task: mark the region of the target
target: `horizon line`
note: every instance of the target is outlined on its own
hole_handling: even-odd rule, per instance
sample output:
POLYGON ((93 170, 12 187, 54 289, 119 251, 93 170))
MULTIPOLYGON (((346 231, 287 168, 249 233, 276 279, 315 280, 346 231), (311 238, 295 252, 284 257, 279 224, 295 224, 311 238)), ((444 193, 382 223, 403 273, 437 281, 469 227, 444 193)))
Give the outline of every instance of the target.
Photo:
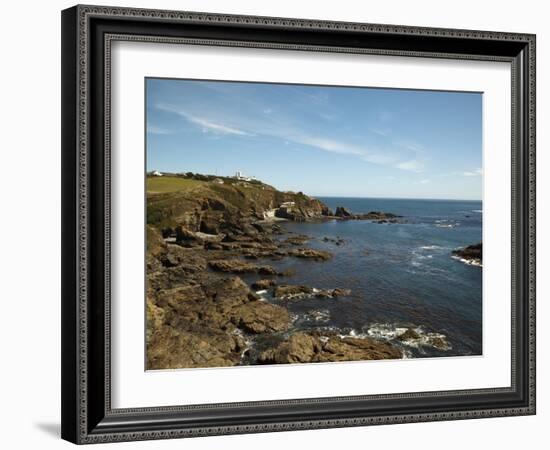
POLYGON ((374 196, 350 196, 344 195, 340 196, 330 195, 325 195, 305 194, 312 197, 317 198, 338 198, 361 199, 377 199, 410 200, 430 200, 453 201, 463 201, 482 202, 482 199, 465 199, 455 198, 457 199, 449 198, 437 198, 415 197, 396 197, 374 196))

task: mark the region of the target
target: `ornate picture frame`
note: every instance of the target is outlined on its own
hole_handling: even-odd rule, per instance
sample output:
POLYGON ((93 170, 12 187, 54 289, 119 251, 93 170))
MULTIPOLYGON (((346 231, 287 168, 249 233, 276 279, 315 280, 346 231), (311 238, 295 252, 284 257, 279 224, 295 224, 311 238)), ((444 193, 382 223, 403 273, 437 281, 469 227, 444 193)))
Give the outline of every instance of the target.
POLYGON ((78 5, 62 12, 62 437, 77 444, 339 427, 478 418, 535 414, 535 36, 530 34, 428 28, 403 26, 137 9, 78 5), (512 299, 511 386, 463 390, 314 398, 121 409, 111 408, 111 321, 110 222, 111 144, 110 140, 111 46, 114 41, 134 41, 170 44, 186 43, 201 46, 236 47, 377 55, 507 62, 511 64, 512 198, 512 299))

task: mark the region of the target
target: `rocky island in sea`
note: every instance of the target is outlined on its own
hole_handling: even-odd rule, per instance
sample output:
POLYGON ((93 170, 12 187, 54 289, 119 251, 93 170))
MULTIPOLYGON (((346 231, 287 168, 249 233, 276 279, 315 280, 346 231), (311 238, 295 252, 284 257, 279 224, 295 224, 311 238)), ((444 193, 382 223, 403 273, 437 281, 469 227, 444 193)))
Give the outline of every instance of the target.
MULTIPOLYGON (((385 359, 452 354, 453 348, 444 325, 434 326, 434 320, 423 320, 411 311, 408 317, 389 323, 355 310, 364 302, 369 303, 363 288, 345 284, 348 277, 338 277, 338 269, 346 273, 354 269, 339 266, 355 249, 353 241, 334 234, 318 235, 325 225, 341 224, 342 232, 353 226, 375 226, 391 235, 393 227, 406 227, 411 219, 390 211, 354 211, 344 203, 330 208, 325 202, 300 192, 283 192, 259 181, 188 173, 184 174, 151 174, 147 179, 147 250, 146 259, 147 281, 147 323, 146 344, 148 369, 165 369, 265 364, 328 362, 385 359), (318 270, 331 276, 314 277, 318 270)), ((475 258, 475 249, 467 246, 464 250, 448 251, 448 257, 475 258)), ((360 255, 376 264, 377 255, 364 249, 360 255)), ((379 287, 372 285, 372 298, 378 301, 379 287)), ((386 294, 388 298, 404 295, 389 289, 386 294)), ((396 235, 402 233, 401 228, 395 228, 396 235)), ((451 232, 434 228, 438 232, 451 232)))
POLYGON ((454 257, 467 264, 479 266, 483 265, 482 264, 482 243, 478 243, 462 248, 457 249, 452 252, 454 257))

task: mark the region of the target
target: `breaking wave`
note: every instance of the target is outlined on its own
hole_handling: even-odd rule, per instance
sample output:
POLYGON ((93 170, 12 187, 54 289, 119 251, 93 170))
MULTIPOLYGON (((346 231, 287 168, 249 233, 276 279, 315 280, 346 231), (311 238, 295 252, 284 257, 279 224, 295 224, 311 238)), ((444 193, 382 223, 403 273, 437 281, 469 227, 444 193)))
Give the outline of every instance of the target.
POLYGON ((422 353, 424 348, 431 348, 442 351, 448 351, 453 348, 445 335, 441 333, 431 332, 426 331, 422 326, 410 327, 400 326, 393 324, 383 324, 374 324, 369 327, 367 331, 367 335, 377 339, 391 341, 397 341, 403 346, 413 348, 422 353))

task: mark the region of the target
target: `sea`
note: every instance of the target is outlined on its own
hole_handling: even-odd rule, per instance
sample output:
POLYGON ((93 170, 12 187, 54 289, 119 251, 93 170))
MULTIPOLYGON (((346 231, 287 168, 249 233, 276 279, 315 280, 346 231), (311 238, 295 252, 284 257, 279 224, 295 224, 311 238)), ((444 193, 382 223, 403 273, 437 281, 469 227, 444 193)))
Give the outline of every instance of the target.
MULTIPOLYGON (((340 205, 355 213, 380 211, 404 216, 396 223, 383 224, 365 220, 331 221, 311 223, 283 222, 282 226, 290 232, 311 236, 307 246, 331 252, 333 256, 330 260, 321 262, 296 258, 288 258, 268 263, 281 270, 291 270, 294 274, 283 282, 290 284, 300 284, 320 289, 347 288, 353 292, 348 296, 328 299, 310 298, 283 301, 294 318, 293 331, 317 329, 331 331, 343 336, 367 336, 389 340, 401 346, 407 358, 482 355, 482 267, 467 264, 452 256, 452 250, 482 241, 482 205, 479 201, 317 197, 333 210, 340 205), (415 330, 418 338, 404 343, 396 338, 407 329, 415 330), (333 241, 341 239, 340 245, 333 241)), ((282 302, 267 296, 265 301, 282 302)))

